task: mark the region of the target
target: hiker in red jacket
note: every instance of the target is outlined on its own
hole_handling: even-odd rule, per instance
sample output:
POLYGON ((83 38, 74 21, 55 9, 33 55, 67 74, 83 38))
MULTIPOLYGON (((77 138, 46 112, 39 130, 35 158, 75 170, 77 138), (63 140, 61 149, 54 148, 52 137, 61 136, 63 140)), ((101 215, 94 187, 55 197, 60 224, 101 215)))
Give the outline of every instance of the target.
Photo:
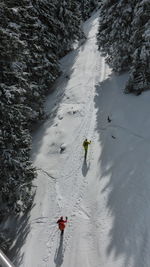
POLYGON ((58 219, 57 223, 61 232, 61 235, 63 235, 65 227, 66 226, 65 223, 67 223, 68 218, 66 216, 66 220, 63 220, 63 219, 62 215, 59 220, 58 219))

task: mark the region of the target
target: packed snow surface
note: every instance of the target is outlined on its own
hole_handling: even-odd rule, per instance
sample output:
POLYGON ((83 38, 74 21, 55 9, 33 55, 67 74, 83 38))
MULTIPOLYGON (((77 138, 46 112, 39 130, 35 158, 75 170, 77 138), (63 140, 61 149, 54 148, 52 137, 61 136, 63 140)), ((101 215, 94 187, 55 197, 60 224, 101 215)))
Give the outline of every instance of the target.
POLYGON ((149 116, 150 104, 150 93, 146 92, 140 96, 124 95, 123 90, 127 78, 126 74, 120 76, 114 75, 106 64, 103 56, 97 51, 96 36, 98 25, 98 13, 95 13, 84 25, 84 30, 87 37, 87 41, 60 61, 63 73, 56 83, 54 92, 47 99, 45 107, 48 117, 47 121, 38 129, 33 137, 33 146, 32 155, 38 174, 35 184, 37 191, 35 198, 35 203, 28 220, 28 233, 23 245, 18 251, 15 263, 17 267, 150 267, 150 121, 149 116), (68 216, 68 221, 63 238, 61 237, 56 222, 60 216, 68 216), (83 142, 86 137, 91 140, 86 163, 84 159, 83 142))

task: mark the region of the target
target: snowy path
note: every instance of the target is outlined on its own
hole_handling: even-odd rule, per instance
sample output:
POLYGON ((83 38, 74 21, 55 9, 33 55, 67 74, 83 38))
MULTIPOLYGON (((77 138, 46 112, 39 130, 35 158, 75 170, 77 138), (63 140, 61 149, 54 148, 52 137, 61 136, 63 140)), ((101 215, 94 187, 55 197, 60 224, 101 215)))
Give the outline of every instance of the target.
POLYGON ((148 267, 150 260, 149 252, 150 242, 149 236, 150 232, 149 228, 150 210, 149 206, 150 196, 150 179, 149 175, 150 151, 150 122, 146 119, 149 109, 150 95, 146 94, 136 97, 123 94, 122 89, 127 78, 125 74, 119 77, 114 77, 97 50, 96 41, 96 35, 98 24, 98 12, 84 24, 84 29, 88 39, 82 46, 65 57, 61 62, 63 74, 54 86, 58 89, 47 98, 46 107, 49 118, 37 132, 33 141, 33 156, 34 164, 38 170, 38 177, 35 182, 37 186, 37 193, 35 199, 35 204, 29 220, 30 230, 25 243, 20 252, 20 256, 17 260, 16 266, 31 267, 121 267, 148 267), (69 220, 63 238, 60 238, 60 234, 57 228, 56 222, 60 215, 68 216, 69 220), (83 159, 82 143, 85 137, 92 140, 86 164, 83 159), (60 154, 60 144, 66 144, 66 150, 60 154), (108 115, 112 120, 109 124, 107 120, 108 115), (64 77, 69 74, 69 79, 64 77))

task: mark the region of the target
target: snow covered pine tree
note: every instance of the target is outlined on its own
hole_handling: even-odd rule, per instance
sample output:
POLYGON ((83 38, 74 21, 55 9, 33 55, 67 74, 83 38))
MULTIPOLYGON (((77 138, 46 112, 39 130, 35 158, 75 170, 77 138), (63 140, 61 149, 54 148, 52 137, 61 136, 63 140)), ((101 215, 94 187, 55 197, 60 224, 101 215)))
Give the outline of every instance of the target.
POLYGON ((131 63, 131 55, 133 51, 133 47, 130 43, 130 38, 132 34, 132 29, 131 27, 133 10, 134 8, 135 0, 131 1, 122 0, 120 1, 115 0, 113 1, 107 0, 103 2, 100 12, 100 17, 99 28, 97 36, 98 44, 99 48, 106 56, 106 60, 111 67, 116 71, 120 71, 128 69, 128 68, 131 63))
POLYGON ((140 1, 140 0, 127 1, 123 0, 118 1, 116 0, 113 1, 107 0, 102 2, 102 6, 100 10, 100 19, 99 30, 97 36, 98 44, 99 48, 104 54, 108 63, 113 69, 113 70, 118 72, 131 69, 130 76, 129 80, 126 86, 126 92, 140 92, 149 88, 150 83, 149 79, 150 75, 150 70, 149 66, 150 62, 150 58, 149 54, 150 48, 149 34, 150 12, 150 2, 147 0, 140 1))
POLYGON ((132 24, 132 31, 133 33, 130 40, 134 50, 134 52, 132 55, 132 65, 130 73, 130 77, 126 87, 126 92, 133 92, 139 95, 142 91, 150 89, 150 1, 146 0, 142 0, 144 1, 135 1, 137 2, 134 9, 134 14, 132 24))

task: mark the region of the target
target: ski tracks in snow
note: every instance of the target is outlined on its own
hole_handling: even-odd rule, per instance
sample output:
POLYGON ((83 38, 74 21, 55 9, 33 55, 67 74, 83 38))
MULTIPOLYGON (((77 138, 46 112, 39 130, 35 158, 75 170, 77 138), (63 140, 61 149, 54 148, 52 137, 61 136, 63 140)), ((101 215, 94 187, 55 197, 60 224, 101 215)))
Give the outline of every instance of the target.
MULTIPOLYGON (((69 223, 68 223, 63 242, 63 248, 61 251, 62 254, 61 257, 64 255, 66 248, 69 249, 69 241, 72 235, 74 227, 73 226, 76 219, 76 215, 79 210, 79 206, 82 200, 84 193, 86 189, 87 183, 86 173, 82 173, 82 164, 83 168, 87 168, 86 172, 90 166, 93 154, 92 147, 94 146, 91 144, 89 149, 88 160, 86 164, 83 159, 84 153, 82 145, 83 141, 85 137, 92 139, 92 143, 94 142, 94 132, 95 122, 94 105, 95 87, 96 79, 94 75, 96 65, 94 64, 92 72, 91 70, 93 76, 90 80, 90 87, 89 84, 89 80, 85 85, 81 84, 86 88, 85 95, 85 102, 84 107, 82 103, 82 107, 84 110, 84 118, 82 115, 80 125, 75 135, 74 143, 67 152, 68 154, 68 159, 63 167, 61 175, 56 181, 56 194, 60 195, 59 191, 59 187, 61 187, 61 191, 64 191, 67 195, 61 199, 61 206, 58 202, 56 214, 62 215, 67 215, 69 218, 69 223)), ((54 252, 56 248, 52 246, 54 237, 55 238, 59 238, 53 234, 53 237, 49 235, 49 243, 47 246, 48 259, 52 253, 52 247, 54 252)), ((85 61, 89 66, 90 57, 85 61)), ((74 88, 71 89, 74 90, 74 88)))
MULTIPOLYGON (((62 208, 62 214, 69 216, 69 221, 64 238, 63 255, 66 249, 69 251, 70 248, 69 241, 72 237, 74 229, 75 222, 77 218, 77 216, 86 217, 86 219, 90 220, 90 214, 88 214, 86 210, 83 211, 81 207, 81 203, 88 183, 86 175, 90 167, 92 167, 92 160, 94 156, 93 145, 95 138, 95 126, 96 112, 94 107, 95 87, 98 81, 102 81, 108 74, 106 71, 106 66, 103 58, 98 58, 95 63, 92 71, 91 72, 93 77, 92 78, 91 86, 87 86, 86 91, 87 101, 86 99, 86 104, 84 107, 84 113, 85 115, 81 121, 80 126, 76 134, 74 144, 69 152, 69 157, 68 155, 69 160, 63 170, 67 170, 69 165, 69 171, 66 173, 63 172, 61 179, 63 180, 63 184, 64 188, 68 186, 68 182, 70 182, 71 180, 72 190, 69 189, 69 192, 72 192, 71 196, 67 199, 62 208), (92 140, 92 144, 90 145, 88 157, 88 162, 83 162, 83 152, 82 143, 85 136, 92 140), (102 71, 100 77, 94 75, 101 69, 102 71), (86 170, 81 171, 81 167, 86 170), (81 182, 76 182, 77 180, 81 182)), ((91 249, 94 242, 91 237, 91 241, 89 243, 91 249)))
MULTIPOLYGON (((39 176, 47 177, 46 188, 44 199, 43 208, 41 219, 34 220, 36 227, 33 234, 32 241, 30 237, 30 247, 34 255, 34 248, 32 249, 35 245, 37 259, 25 260, 28 256, 25 257, 24 262, 23 266, 34 267, 45 267, 54 266, 58 267, 63 265, 66 249, 68 252, 71 246, 70 241, 74 233, 77 217, 86 220, 86 230, 89 236, 89 249, 92 248, 92 239, 89 231, 90 215, 81 205, 84 196, 88 185, 88 181, 87 179, 88 173, 93 166, 94 152, 93 150, 95 137, 96 113, 94 101, 96 85, 106 77, 107 73, 104 58, 102 58, 97 50, 96 41, 96 35, 98 24, 98 12, 90 20, 86 22, 86 29, 89 29, 89 37, 92 36, 92 40, 88 37, 86 42, 78 50, 78 54, 74 63, 73 70, 70 70, 71 74, 65 90, 65 98, 60 102, 58 112, 55 111, 54 116, 57 116, 60 122, 57 126, 57 131, 61 131, 66 126, 65 123, 67 119, 64 112, 64 105, 79 105, 81 109, 78 115, 79 117, 78 125, 74 127, 74 114, 69 119, 70 125, 65 133, 67 138, 72 138, 69 145, 62 155, 56 154, 58 163, 57 167, 58 169, 56 173, 51 172, 51 167, 46 165, 43 158, 49 156, 45 151, 46 145, 51 139, 51 125, 46 133, 49 139, 43 139, 43 150, 39 151, 39 156, 44 153, 46 154, 40 158, 37 154, 37 162, 35 159, 35 166, 37 163, 39 174, 39 176), (64 236, 61 239, 56 222, 61 215, 68 216, 68 221, 64 236), (82 145, 83 141, 86 138, 91 139, 92 143, 89 147, 87 162, 84 161, 84 153, 82 145), (74 129, 73 138, 69 137, 69 127, 74 129), (36 239, 40 243, 36 245, 36 239)), ((66 57, 66 61, 70 61, 71 54, 66 57)), ((46 162, 51 162, 51 154, 46 162)), ((37 201, 41 203, 43 199, 39 200, 37 194, 37 201)), ((39 213, 37 209, 36 214, 39 213)), ((67 65, 65 61, 63 62, 67 65)))

